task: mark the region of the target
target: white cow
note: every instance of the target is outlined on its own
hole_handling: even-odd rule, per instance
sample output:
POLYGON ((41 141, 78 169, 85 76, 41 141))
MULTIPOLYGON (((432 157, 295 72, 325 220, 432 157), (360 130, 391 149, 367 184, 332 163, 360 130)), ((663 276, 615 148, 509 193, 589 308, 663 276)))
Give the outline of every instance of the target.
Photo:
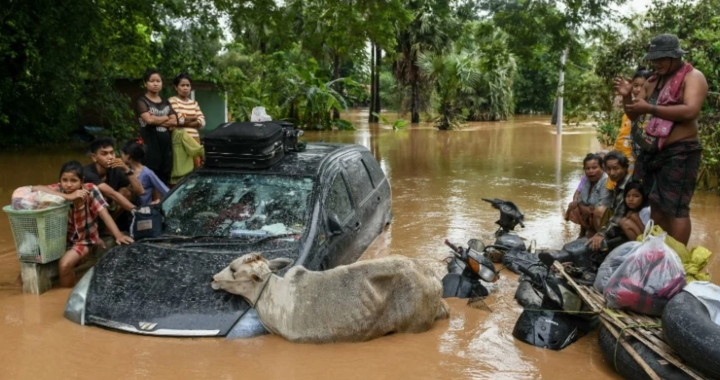
POLYGON ((283 278, 274 274, 291 264, 292 260, 281 258, 268 261, 256 252, 241 256, 213 277, 212 287, 216 290, 220 289, 242 296, 255 307, 260 320, 267 330, 291 341, 317 343, 348 341, 365 341, 395 332, 417 333, 429 330, 434 321, 448 317, 448 306, 442 298, 442 285, 430 270, 414 259, 398 256, 362 261, 321 272, 310 271, 300 266, 292 267, 283 278))

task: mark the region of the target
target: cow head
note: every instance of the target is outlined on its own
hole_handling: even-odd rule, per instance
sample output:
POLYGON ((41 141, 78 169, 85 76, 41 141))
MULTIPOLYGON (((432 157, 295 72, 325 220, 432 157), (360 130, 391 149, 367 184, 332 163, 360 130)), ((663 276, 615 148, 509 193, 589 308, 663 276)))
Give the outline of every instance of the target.
POLYGON ((242 256, 236 259, 228 266, 218 273, 213 276, 213 281, 211 285, 214 290, 224 290, 230 293, 240 295, 249 300, 255 300, 255 292, 259 291, 263 283, 268 280, 271 275, 285 268, 293 262, 291 259, 283 258, 279 258, 268 261, 259 253, 250 253, 242 256))

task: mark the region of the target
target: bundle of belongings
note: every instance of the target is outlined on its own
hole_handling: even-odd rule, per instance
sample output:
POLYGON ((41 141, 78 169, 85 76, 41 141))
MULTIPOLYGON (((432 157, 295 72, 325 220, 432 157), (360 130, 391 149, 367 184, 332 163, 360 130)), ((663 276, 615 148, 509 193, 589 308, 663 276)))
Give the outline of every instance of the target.
POLYGON ((694 296, 707 308, 710 318, 716 325, 720 325, 720 287, 714 284, 704 281, 697 281, 687 286, 683 289, 694 296))
POLYGON ((24 186, 15 190, 12 195, 12 208, 15 210, 40 210, 61 205, 65 203, 65 199, 59 196, 40 191, 31 192, 31 186, 24 186))
POLYGON ((614 249, 605 259, 598 271, 594 287, 605 295, 608 307, 618 309, 627 309, 647 315, 660 316, 668 301, 683 289, 687 283, 698 280, 705 281, 709 280, 709 273, 701 273, 709 261, 712 252, 702 247, 697 247, 690 251, 685 246, 666 234, 660 227, 649 224, 645 234, 635 242, 628 242, 614 249))

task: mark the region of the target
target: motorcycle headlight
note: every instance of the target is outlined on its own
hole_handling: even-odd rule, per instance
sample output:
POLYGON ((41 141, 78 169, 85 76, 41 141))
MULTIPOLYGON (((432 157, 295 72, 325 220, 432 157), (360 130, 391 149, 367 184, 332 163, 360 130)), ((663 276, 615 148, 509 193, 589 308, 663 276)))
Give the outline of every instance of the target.
POLYGON ((250 338, 270 333, 264 328, 255 309, 256 308, 250 308, 238 321, 226 335, 226 339, 250 338))
POLYGON ((64 312, 64 317, 71 321, 81 325, 85 325, 85 309, 88 292, 91 280, 94 274, 94 268, 91 268, 76 285, 69 297, 64 312))

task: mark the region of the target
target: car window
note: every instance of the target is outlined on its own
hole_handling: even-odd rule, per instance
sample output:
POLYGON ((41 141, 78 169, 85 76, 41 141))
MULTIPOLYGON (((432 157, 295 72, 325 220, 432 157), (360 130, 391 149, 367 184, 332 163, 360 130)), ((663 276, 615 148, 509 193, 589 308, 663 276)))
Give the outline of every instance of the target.
POLYGON ((363 161, 367 170, 370 174, 374 187, 376 187, 385 179, 385 175, 382 170, 380 166, 375 159, 370 153, 363 153, 363 161))
POLYGON ((354 198, 358 204, 367 197, 367 195, 374 189, 368 172, 359 156, 346 161, 350 189, 354 198))
POLYGON ((346 185, 342 175, 338 174, 335 178, 331 186, 326 205, 326 212, 328 216, 336 216, 341 223, 345 221, 352 211, 352 206, 346 185))
POLYGON ((234 236, 260 236, 286 234, 302 235, 309 217, 307 206, 313 187, 314 182, 312 178, 254 174, 228 173, 207 173, 190 178, 173 191, 161 205, 165 214, 165 233, 189 236, 208 235, 223 237, 234 236))

